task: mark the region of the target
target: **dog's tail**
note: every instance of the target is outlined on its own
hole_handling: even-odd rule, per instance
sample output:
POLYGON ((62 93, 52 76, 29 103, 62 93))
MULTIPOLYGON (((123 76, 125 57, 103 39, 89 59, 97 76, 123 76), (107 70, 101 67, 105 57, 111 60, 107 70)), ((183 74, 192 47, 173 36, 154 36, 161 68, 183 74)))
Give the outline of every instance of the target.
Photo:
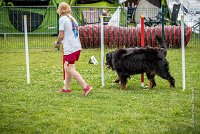
POLYGON ((166 49, 166 44, 165 39, 164 39, 160 36, 156 35, 156 39, 158 42, 160 46, 160 48, 162 48, 166 49))
POLYGON ((159 57, 164 58, 166 57, 167 53, 167 49, 165 40, 160 36, 156 35, 156 40, 157 38, 158 43, 160 46, 160 48, 158 52, 159 57))

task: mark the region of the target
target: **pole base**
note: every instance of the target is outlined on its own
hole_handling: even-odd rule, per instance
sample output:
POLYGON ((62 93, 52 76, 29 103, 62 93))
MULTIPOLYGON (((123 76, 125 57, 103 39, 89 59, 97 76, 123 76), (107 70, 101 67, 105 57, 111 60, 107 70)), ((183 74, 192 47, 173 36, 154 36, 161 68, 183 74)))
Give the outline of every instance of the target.
POLYGON ((144 82, 141 82, 141 87, 145 88, 144 87, 144 82))

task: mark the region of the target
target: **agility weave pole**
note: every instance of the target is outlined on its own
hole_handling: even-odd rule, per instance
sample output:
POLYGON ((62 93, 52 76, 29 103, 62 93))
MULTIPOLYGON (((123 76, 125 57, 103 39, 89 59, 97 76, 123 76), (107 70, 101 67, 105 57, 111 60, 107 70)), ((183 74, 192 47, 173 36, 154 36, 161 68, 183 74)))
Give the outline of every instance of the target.
POLYGON ((184 15, 181 15, 181 40, 182 54, 182 87, 183 91, 184 91, 186 87, 185 76, 185 46, 184 35, 185 37, 184 33, 185 29, 184 31, 184 15))
MULTIPOLYGON (((141 19, 141 47, 144 47, 144 17, 142 14, 141 19)), ((144 87, 144 73, 142 73, 141 76, 141 81, 140 79, 141 83, 141 87, 144 87)))
POLYGON ((24 30, 25 40, 25 44, 26 58, 26 65, 27 79, 27 84, 30 84, 30 75, 29 62, 29 58, 28 45, 28 41, 27 26, 27 15, 24 15, 24 30))
POLYGON ((103 25, 104 21, 104 16, 100 16, 101 24, 101 79, 102 87, 104 87, 104 23, 103 25))
POLYGON ((104 87, 104 33, 103 20, 103 16, 100 16, 101 24, 101 79, 102 87, 104 87))
POLYGON ((105 84, 104 71, 104 44, 105 46, 104 41, 104 17, 107 18, 105 17, 109 17, 111 16, 102 16, 101 14, 100 18, 101 24, 101 42, 100 40, 101 46, 101 80, 102 86, 103 88, 105 84))

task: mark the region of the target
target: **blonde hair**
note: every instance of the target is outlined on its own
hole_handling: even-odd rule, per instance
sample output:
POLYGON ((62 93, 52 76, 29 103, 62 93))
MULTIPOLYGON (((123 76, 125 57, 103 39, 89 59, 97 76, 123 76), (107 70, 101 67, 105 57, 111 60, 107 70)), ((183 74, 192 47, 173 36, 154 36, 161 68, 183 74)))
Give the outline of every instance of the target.
POLYGON ((61 2, 58 7, 57 12, 59 15, 65 14, 72 20, 70 21, 75 21, 76 22, 75 18, 71 15, 71 9, 70 5, 69 5, 65 2, 61 2))

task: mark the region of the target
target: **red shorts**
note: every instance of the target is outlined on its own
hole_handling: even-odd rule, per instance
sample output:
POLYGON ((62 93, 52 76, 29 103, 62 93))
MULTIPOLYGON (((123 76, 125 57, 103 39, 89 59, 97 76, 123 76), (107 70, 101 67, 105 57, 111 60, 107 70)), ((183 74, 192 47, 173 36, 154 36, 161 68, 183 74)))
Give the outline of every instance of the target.
POLYGON ((69 65, 70 64, 74 64, 76 60, 77 62, 78 60, 79 59, 81 50, 79 50, 75 52, 68 55, 64 55, 63 58, 63 62, 67 61, 69 65))

